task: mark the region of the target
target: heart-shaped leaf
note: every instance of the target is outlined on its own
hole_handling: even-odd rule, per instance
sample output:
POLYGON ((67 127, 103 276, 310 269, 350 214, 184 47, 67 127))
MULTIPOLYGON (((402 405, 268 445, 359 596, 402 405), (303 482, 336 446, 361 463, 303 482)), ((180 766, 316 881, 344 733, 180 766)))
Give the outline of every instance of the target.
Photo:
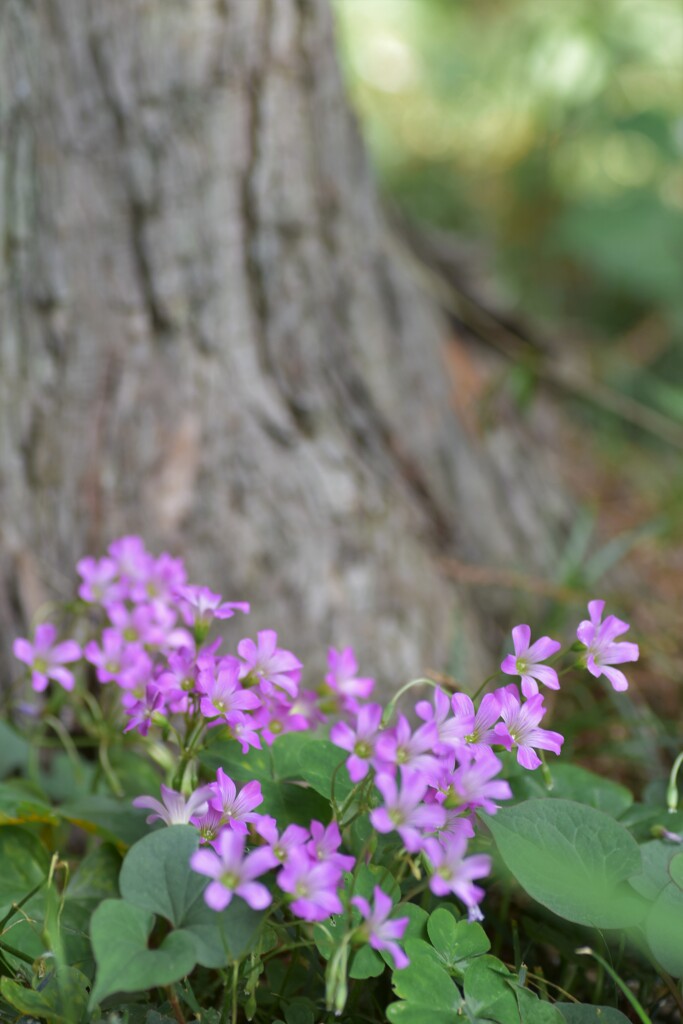
POLYGON ((624 881, 642 870, 639 847, 628 831, 609 816, 588 806, 564 799, 538 799, 500 810, 495 816, 481 815, 491 831, 504 862, 525 891, 540 903, 568 921, 601 928, 624 928, 642 919, 646 908, 643 901, 624 881))
POLYGON ((120 892, 123 898, 136 906, 163 917, 176 928, 192 934, 196 941, 197 961, 204 966, 212 968, 224 966, 229 959, 240 957, 249 947, 257 931, 263 915, 252 910, 237 896, 226 909, 218 914, 205 904, 203 895, 208 879, 190 869, 190 857, 199 846, 199 835, 193 827, 186 825, 174 825, 150 833, 132 847, 124 860, 119 879, 120 892))
POLYGON ((91 936, 97 968, 95 984, 89 1003, 90 1010, 112 993, 145 991, 156 986, 162 987, 173 983, 188 975, 197 962, 195 941, 192 936, 182 931, 175 931, 166 936, 159 948, 149 949, 148 942, 154 919, 152 914, 123 900, 105 900, 91 916, 91 936))
POLYGON ((486 953, 490 948, 490 943, 483 929, 477 923, 466 921, 456 921, 451 913, 443 908, 438 908, 430 915, 427 925, 428 935, 434 947, 447 969, 452 968, 459 961, 486 953))

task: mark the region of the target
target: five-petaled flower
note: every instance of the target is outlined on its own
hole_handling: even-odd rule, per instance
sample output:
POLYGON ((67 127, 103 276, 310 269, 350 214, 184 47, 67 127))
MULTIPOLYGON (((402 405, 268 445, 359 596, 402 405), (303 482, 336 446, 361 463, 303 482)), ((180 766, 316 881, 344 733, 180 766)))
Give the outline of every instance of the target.
POLYGON ((393 905, 391 898, 379 886, 375 886, 373 892, 373 906, 363 897, 359 895, 352 897, 351 902, 361 913, 364 919, 357 929, 358 938, 369 943, 372 948, 389 952, 393 957, 396 969, 401 969, 409 965, 409 959, 397 943, 403 936, 409 923, 409 917, 390 918, 393 905))
POLYGON ((511 629, 515 653, 506 657, 501 664, 501 669, 505 674, 521 676, 521 691, 526 698, 531 697, 539 692, 538 683, 556 690, 560 688, 557 672, 549 666, 541 663, 561 650, 561 643, 545 635, 531 645, 531 631, 528 625, 522 624, 511 629))
POLYGON ((631 642, 617 642, 616 638, 620 636, 629 629, 629 624, 611 614, 601 622, 605 602, 601 600, 594 600, 588 603, 590 619, 582 621, 577 630, 577 637, 586 647, 586 668, 596 678, 604 674, 616 692, 628 689, 628 682, 623 672, 612 666, 638 660, 639 654, 638 644, 631 642))
POLYGON ((212 879, 204 893, 205 902, 212 910, 221 911, 229 905, 234 895, 240 896, 253 910, 260 910, 270 905, 272 898, 270 891, 264 884, 254 880, 277 865, 277 860, 269 848, 261 847, 245 855, 246 837, 229 829, 225 829, 218 835, 213 848, 204 847, 194 852, 190 859, 190 865, 193 870, 212 879))

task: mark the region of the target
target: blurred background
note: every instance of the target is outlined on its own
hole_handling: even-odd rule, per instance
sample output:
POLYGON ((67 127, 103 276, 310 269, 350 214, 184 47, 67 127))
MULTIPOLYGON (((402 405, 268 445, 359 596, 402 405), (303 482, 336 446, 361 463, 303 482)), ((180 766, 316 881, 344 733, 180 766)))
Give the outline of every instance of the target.
MULTIPOLYGON (((683 574, 683 5, 675 0, 336 0, 335 7, 345 76, 386 199, 403 220, 418 225, 423 252, 449 281, 455 340, 474 334, 506 357, 488 383, 491 390, 504 390, 522 412, 548 397, 562 420, 562 463, 580 510, 556 570, 555 608, 547 606, 549 625, 560 624, 560 604, 584 591, 603 592, 612 587, 637 624, 647 653, 639 681, 655 710, 678 721, 682 661, 680 635, 683 574)), ((596 746, 589 715, 583 722, 586 751, 596 746)), ((627 754, 623 731, 616 727, 612 750, 627 754)))

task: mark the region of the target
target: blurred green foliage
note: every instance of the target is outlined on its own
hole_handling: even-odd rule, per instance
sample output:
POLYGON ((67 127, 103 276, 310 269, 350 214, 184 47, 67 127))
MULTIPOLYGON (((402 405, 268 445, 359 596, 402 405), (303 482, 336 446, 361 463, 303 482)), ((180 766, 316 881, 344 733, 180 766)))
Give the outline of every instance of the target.
POLYGON ((620 358, 618 386, 683 422, 683 3, 679 0, 335 0, 341 48, 350 88, 385 190, 414 218, 488 242, 495 259, 495 269, 512 305, 564 326, 570 336, 604 344, 597 351, 620 358))

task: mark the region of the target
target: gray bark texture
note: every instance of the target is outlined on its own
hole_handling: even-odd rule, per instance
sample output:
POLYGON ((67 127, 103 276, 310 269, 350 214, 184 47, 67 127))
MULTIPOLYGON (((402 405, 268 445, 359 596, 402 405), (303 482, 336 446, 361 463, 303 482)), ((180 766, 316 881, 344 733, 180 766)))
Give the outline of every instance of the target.
POLYGON ((332 17, 327 0, 0 0, 0 637, 3 672, 10 671, 10 640, 55 601, 73 594, 75 561, 86 553, 99 554, 117 534, 140 532, 151 549, 185 555, 193 582, 207 583, 231 600, 250 599, 253 615, 238 625, 243 635, 268 626, 318 672, 328 643, 355 645, 365 673, 377 673, 389 689, 428 666, 444 666, 455 644, 461 665, 474 664, 489 608, 476 606, 445 577, 440 560, 447 555, 495 564, 548 565, 565 508, 542 456, 517 425, 500 422, 481 437, 467 431, 453 410, 443 353, 448 330, 387 227, 336 64, 332 17))

